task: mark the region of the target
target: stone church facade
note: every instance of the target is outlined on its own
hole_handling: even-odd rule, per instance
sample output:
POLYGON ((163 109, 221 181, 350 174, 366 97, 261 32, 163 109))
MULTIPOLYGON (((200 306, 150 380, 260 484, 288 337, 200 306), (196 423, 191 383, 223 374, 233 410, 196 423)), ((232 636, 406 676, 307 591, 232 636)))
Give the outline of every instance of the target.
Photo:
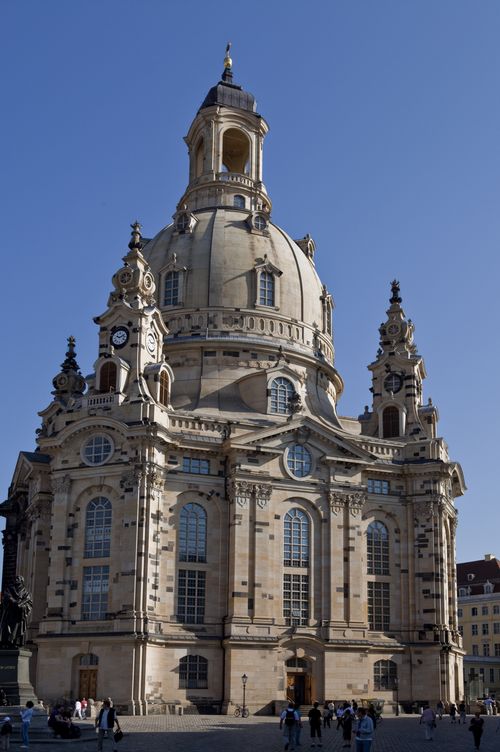
POLYGON ((462 697, 462 652, 456 614, 455 533, 457 519, 453 499, 465 490, 461 467, 449 459, 446 442, 437 435, 438 409, 422 400, 425 366, 413 340, 414 327, 404 314, 398 282, 393 282, 377 355, 369 367, 372 374, 372 403, 359 418, 340 417, 335 406, 344 386, 334 364, 332 297, 315 272, 315 244, 309 235, 295 241, 272 222, 271 202, 262 179, 266 121, 257 113, 254 97, 233 82, 231 62, 227 56, 222 79, 206 96, 188 132, 189 181, 171 222, 152 239, 143 238, 137 222, 104 312, 94 319, 99 331, 94 373, 82 378, 72 337, 48 406, 42 412, 36 452, 21 452, 7 499, 0 508, 7 522, 4 534, 4 586, 19 572, 35 595, 30 631, 33 681, 38 696, 49 701, 61 696, 112 697, 116 704, 133 713, 159 712, 178 703, 228 711, 242 700, 242 675, 247 675, 246 700, 252 712, 270 712, 289 697, 306 705, 316 699, 381 698, 389 709, 400 703, 462 697))

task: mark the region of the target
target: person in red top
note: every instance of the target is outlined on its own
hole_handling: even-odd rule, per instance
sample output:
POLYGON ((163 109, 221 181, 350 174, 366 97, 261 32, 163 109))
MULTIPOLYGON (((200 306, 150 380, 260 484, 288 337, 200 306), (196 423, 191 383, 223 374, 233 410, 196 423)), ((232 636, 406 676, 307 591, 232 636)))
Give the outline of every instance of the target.
POLYGON ((81 701, 81 707, 82 719, 84 719, 86 718, 86 714, 88 703, 85 697, 83 697, 81 701))

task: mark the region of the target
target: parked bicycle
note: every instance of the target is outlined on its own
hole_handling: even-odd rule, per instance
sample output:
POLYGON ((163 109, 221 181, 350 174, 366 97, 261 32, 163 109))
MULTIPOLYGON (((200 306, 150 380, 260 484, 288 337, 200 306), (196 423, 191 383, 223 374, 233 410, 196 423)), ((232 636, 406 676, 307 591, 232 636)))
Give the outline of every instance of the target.
POLYGON ((236 717, 240 717, 247 718, 249 715, 249 709, 245 706, 243 706, 237 705, 233 715, 236 717))

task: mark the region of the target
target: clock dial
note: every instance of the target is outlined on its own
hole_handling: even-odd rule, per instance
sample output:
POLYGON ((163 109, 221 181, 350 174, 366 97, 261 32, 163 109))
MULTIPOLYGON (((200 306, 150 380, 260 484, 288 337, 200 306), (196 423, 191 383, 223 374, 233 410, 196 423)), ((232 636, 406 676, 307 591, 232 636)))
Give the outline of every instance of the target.
POLYGON ((150 354, 154 354, 156 350, 156 338, 153 332, 149 332, 147 336, 146 343, 147 348, 150 354))
POLYGON ((129 333, 127 327, 119 327, 114 330, 111 336, 111 342, 115 347, 120 348, 124 346, 127 342, 129 337, 129 333))
POLYGON ((384 386, 385 390, 389 392, 396 393, 401 389, 402 385, 402 379, 400 375, 394 373, 390 373, 384 380, 384 386))
POLYGON ((394 335, 398 333, 399 331, 399 326, 396 324, 390 324, 387 328, 388 333, 392 335, 394 335))
POLYGON ((122 285, 126 285, 129 284, 132 278, 132 274, 129 270, 125 270, 121 272, 119 276, 119 280, 122 285))

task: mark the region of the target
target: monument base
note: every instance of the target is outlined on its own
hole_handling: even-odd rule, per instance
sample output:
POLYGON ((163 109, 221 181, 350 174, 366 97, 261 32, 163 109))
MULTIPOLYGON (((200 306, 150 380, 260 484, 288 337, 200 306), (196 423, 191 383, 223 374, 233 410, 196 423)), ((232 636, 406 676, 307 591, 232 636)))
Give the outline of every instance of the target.
POLYGON ((0 688, 4 690, 9 705, 19 705, 24 706, 29 699, 36 705, 38 701, 30 681, 29 674, 29 662, 32 654, 30 650, 23 648, 2 648, 0 651, 0 688))

